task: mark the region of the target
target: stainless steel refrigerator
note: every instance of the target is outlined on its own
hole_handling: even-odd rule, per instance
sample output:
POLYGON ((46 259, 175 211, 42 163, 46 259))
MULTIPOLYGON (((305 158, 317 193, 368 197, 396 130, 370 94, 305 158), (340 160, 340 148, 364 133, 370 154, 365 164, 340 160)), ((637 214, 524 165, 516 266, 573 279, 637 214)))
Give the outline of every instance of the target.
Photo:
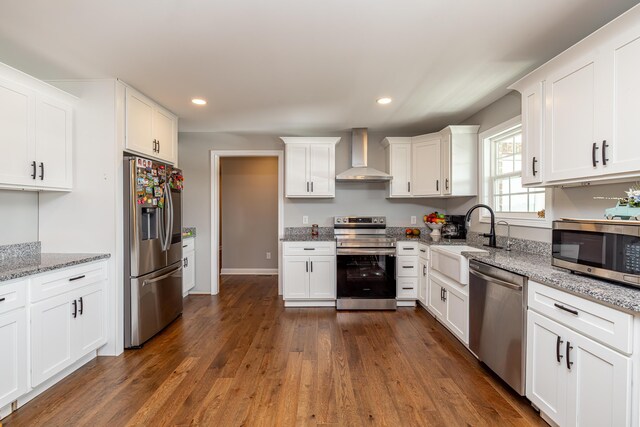
POLYGON ((182 211, 181 196, 183 180, 181 171, 169 165, 145 158, 124 156, 124 238, 125 254, 124 258, 125 308, 125 348, 137 348, 151 338, 179 316, 182 312, 182 211))

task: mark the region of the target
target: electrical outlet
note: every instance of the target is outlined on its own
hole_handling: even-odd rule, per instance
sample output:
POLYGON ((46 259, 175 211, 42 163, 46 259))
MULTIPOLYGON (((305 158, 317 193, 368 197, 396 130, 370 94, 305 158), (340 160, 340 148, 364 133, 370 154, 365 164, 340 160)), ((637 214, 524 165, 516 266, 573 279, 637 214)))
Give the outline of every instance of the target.
POLYGON ((271 259, 271 252, 266 252, 266 259, 269 260, 271 259))
POLYGON ((308 224, 309 222, 309 217, 307 216, 303 216, 302 219, 302 223, 304 224, 308 224))
POLYGON ((411 225, 416 225, 417 223, 417 217, 415 216, 411 216, 411 225))

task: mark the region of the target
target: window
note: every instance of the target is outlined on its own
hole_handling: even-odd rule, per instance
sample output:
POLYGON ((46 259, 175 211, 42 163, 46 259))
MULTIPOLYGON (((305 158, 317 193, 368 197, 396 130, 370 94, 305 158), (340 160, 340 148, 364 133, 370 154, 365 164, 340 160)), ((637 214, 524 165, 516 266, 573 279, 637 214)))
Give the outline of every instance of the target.
MULTIPOLYGON (((544 188, 524 188, 521 181, 522 165, 522 128, 519 116, 480 134, 481 154, 481 189, 480 194, 482 202, 492 207, 498 217, 511 220, 509 222, 515 225, 526 225, 542 227, 549 226, 545 218, 546 192, 544 188)), ((482 211, 480 220, 485 220, 487 213, 482 211)))

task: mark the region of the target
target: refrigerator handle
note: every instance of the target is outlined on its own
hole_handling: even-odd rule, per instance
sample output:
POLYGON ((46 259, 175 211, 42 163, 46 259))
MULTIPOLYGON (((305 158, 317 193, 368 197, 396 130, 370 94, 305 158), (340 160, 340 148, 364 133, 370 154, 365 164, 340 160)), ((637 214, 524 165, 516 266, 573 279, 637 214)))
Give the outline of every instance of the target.
POLYGON ((164 207, 165 211, 166 225, 166 233, 165 240, 163 243, 164 247, 163 248, 164 252, 169 250, 172 233, 173 221, 173 215, 172 210, 173 206, 171 196, 171 191, 169 182, 168 177, 165 182, 165 196, 166 202, 164 207))

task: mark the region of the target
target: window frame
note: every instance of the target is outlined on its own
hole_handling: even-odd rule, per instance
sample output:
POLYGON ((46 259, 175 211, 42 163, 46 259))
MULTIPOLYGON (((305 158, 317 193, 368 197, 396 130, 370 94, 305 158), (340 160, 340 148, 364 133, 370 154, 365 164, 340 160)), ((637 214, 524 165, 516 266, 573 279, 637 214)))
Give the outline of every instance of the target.
MULTIPOLYGON (((494 203, 492 195, 492 190, 488 187, 492 184, 493 180, 490 175, 484 174, 487 169, 491 170, 491 165, 494 160, 491 154, 491 139, 518 126, 522 126, 521 116, 519 115, 480 133, 478 137, 478 197, 479 203, 483 203, 491 206, 494 210, 494 203)), ((495 212, 496 220, 506 220, 510 225, 543 228, 551 228, 552 223, 551 216, 552 191, 546 187, 545 192, 545 218, 538 218, 535 212, 495 212)), ((486 209, 478 209, 478 218, 481 223, 490 223, 490 215, 486 209)))

